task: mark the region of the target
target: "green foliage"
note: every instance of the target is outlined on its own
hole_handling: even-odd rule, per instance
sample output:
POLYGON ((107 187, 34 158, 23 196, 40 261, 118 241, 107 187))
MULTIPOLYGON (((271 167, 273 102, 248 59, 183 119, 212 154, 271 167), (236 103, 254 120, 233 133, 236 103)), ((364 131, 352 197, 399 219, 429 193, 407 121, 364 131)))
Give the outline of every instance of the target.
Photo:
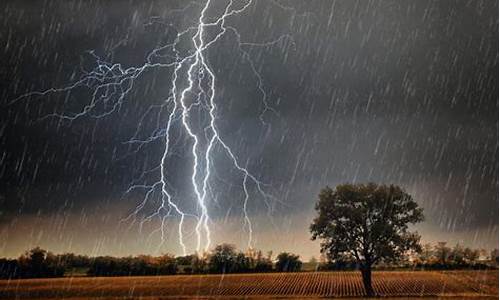
POLYGON ((269 272, 273 270, 273 264, 271 259, 272 255, 272 251, 268 253, 267 257, 264 257, 263 252, 259 250, 257 251, 251 251, 249 254, 252 270, 255 272, 269 272))
POLYGON ((299 256, 291 253, 285 252, 281 252, 283 253, 278 254, 275 269, 279 272, 293 272, 300 271, 301 267, 302 267, 302 263, 299 258, 299 256))
POLYGON ((64 266, 68 269, 78 269, 87 268, 90 264, 91 260, 92 259, 85 255, 77 255, 73 253, 65 253, 56 256, 58 261, 64 266))
POLYGON ((335 190, 327 187, 321 191, 316 208, 318 215, 314 220, 310 228, 313 240, 318 239, 322 240, 321 249, 333 261, 350 261, 355 258, 361 265, 368 266, 381 261, 394 261, 400 259, 410 250, 417 251, 421 250, 419 243, 420 236, 415 232, 409 232, 408 225, 423 221, 423 213, 411 196, 395 185, 358 184, 360 185, 345 184, 337 186, 335 190))
POLYGON ((327 187, 322 190, 319 195, 319 201, 315 207, 318 213, 310 227, 313 240, 320 239, 322 252, 327 254, 331 261, 335 263, 355 260, 360 267, 367 296, 373 296, 374 292, 371 283, 371 271, 372 265, 381 262, 392 262, 402 259, 410 251, 421 251, 419 243, 420 237, 417 233, 408 231, 408 225, 423 221, 423 212, 409 194, 399 187, 392 185, 388 186, 371 184, 346 184, 337 186, 335 190, 327 187))
POLYGON ((94 258, 91 263, 87 274, 91 276, 135 276, 158 275, 169 275, 177 273, 177 264, 174 256, 166 254, 158 257, 154 257, 147 255, 141 255, 133 257, 127 257, 119 258, 107 256, 102 256, 94 258))
POLYGON ((205 273, 208 271, 208 258, 205 253, 205 255, 201 256, 197 255, 193 255, 191 266, 192 266, 191 271, 191 272, 196 274, 205 273))
POLYGON ((191 263, 195 255, 187 255, 185 256, 179 256, 175 258, 178 265, 186 266, 187 265, 191 265, 191 263))
POLYGON ((208 271, 212 273, 233 273, 256 272, 267 272, 272 270, 273 266, 270 257, 264 257, 261 251, 256 251, 251 249, 246 253, 241 252, 236 250, 235 246, 227 244, 222 244, 216 246, 212 252, 208 256, 208 271))
POLYGON ((26 252, 16 260, 0 259, 0 278, 33 278, 56 277, 62 277, 65 272, 65 267, 59 261, 56 256, 49 252, 38 247, 36 247, 26 252))
MULTIPOLYGON (((244 253, 229 245, 218 245, 211 253, 176 257, 167 254, 160 256, 141 255, 133 257, 113 257, 109 256, 91 257, 69 253, 55 255, 38 247, 28 251, 17 259, 0 259, 0 279, 23 278, 63 277, 66 273, 72 275, 109 276, 123 276, 166 275, 180 273, 188 274, 219 273, 265 272, 278 271, 282 272, 293 271, 298 271, 305 268, 310 271, 315 270, 353 270, 359 268, 359 264, 355 259, 331 261, 325 262, 322 256, 318 264, 315 258, 305 264, 301 263, 298 256, 286 252, 278 254, 275 266, 272 261, 272 251, 264 256, 261 250, 250 249, 244 253)), ((480 261, 478 257, 482 250, 468 248, 457 245, 451 249, 443 241, 435 246, 425 244, 421 253, 417 256, 405 256, 406 264, 389 265, 380 263, 376 268, 397 268, 438 269, 491 269, 496 267, 495 261, 498 257, 498 250, 493 250, 490 254, 490 261, 480 261), (440 262, 440 257, 444 257, 444 263, 440 262)))
POLYGON ((231 273, 239 271, 240 266, 237 262, 245 264, 245 262, 242 262, 242 258, 238 257, 239 253, 237 253, 235 245, 226 244, 216 245, 209 258, 209 271, 212 273, 231 273))
POLYGON ((440 264, 445 265, 449 262, 451 255, 452 249, 446 246, 446 242, 438 242, 438 243, 435 247, 435 255, 437 259, 440 264))
POLYGON ((448 247, 446 242, 438 242, 434 247, 430 244, 425 244, 422 251, 415 262, 416 268, 427 269, 484 269, 491 268, 491 262, 483 261, 479 261, 481 250, 477 249, 474 249, 457 244, 452 248, 448 247))

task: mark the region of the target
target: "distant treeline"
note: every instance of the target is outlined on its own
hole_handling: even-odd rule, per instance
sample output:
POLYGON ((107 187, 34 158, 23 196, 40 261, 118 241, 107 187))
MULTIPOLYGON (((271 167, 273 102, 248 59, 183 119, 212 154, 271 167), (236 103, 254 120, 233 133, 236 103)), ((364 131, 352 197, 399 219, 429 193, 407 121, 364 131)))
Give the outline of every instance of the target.
MULTIPOLYGON (((58 277, 74 274, 93 276, 142 276, 153 275, 227 273, 293 272, 300 271, 303 265, 298 255, 285 252, 279 253, 274 259, 271 251, 265 255, 259 250, 250 250, 244 253, 229 244, 223 244, 215 247, 211 252, 200 255, 176 256, 167 254, 159 256, 142 255, 125 257, 116 257, 106 256, 92 257, 70 253, 60 254, 54 254, 38 247, 32 249, 26 252, 17 259, 0 259, 0 278, 4 279, 15 278, 35 278, 58 277)), ((433 245, 427 244, 422 247, 422 252, 417 254, 409 254, 404 260, 397 264, 385 265, 381 263, 375 268, 450 269, 478 269, 491 268, 498 265, 498 250, 494 250, 486 255, 484 250, 465 248, 459 245, 452 248, 446 246, 446 242, 433 245)), ((309 263, 315 270, 353 270, 358 268, 355 262, 343 261, 331 262, 313 259, 309 263)))
MULTIPOLYGON (((386 264, 382 262, 374 267, 376 269, 393 269, 398 268, 432 270, 446 270, 469 269, 489 269, 498 267, 499 258, 498 249, 494 249, 489 253, 482 249, 473 249, 456 244, 454 247, 448 247, 446 242, 439 242, 434 245, 429 243, 423 245, 421 253, 410 253, 402 260, 398 263, 386 264)), ((352 261, 341 261, 320 263, 317 270, 354 270, 359 268, 354 260, 352 261)))
POLYGON ((215 247, 212 252, 201 255, 175 256, 167 254, 160 256, 141 255, 137 256, 121 257, 102 256, 92 257, 70 253, 60 254, 54 254, 38 247, 32 249, 26 252, 17 259, 0 259, 0 278, 30 278, 61 277, 68 273, 73 274, 79 270, 85 270, 84 275, 93 276, 134 276, 184 274, 224 273, 267 272, 289 272, 300 271, 302 264, 298 255, 283 252, 276 256, 276 260, 272 261, 272 251, 265 255, 260 250, 250 250, 245 253, 237 250, 233 245, 223 244, 215 247))
POLYGON ((499 258, 498 249, 495 249, 488 253, 484 250, 477 249, 473 249, 456 244, 454 247, 448 247, 446 242, 440 242, 435 245, 429 244, 422 245, 422 251, 417 256, 414 262, 416 268, 435 269, 461 269, 465 268, 478 269, 483 269, 498 266, 499 258))

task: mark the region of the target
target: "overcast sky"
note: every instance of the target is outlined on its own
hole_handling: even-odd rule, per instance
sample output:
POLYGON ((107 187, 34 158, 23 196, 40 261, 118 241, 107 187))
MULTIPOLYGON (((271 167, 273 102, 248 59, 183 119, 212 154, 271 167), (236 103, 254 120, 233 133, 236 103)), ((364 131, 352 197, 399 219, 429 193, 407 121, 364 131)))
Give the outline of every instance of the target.
MULTIPOLYGON (((248 57, 241 52, 237 34, 230 30, 207 50, 205 56, 216 77, 217 129, 243 166, 262 182, 264 191, 273 197, 264 199, 253 183, 249 185, 248 215, 253 225, 253 246, 265 250, 296 252, 307 258, 320 252, 318 244, 309 241, 308 227, 314 215, 314 207, 320 188, 347 182, 372 182, 402 185, 424 209, 426 222, 418 227, 425 241, 443 240, 492 249, 498 242, 498 1, 486 1, 278 1, 256 0, 246 11, 227 19, 228 26, 236 28, 248 57), (262 91, 249 59, 262 79, 262 91), (279 40, 266 46, 250 45, 279 40)), ((97 65, 93 54, 129 68, 143 65, 152 48, 173 42, 177 33, 197 23, 204 2, 166 1, 15 1, 0 2, 0 99, 0 256, 14 256, 36 244, 56 252, 71 251, 92 254, 181 253, 177 234, 178 216, 170 217, 165 225, 166 242, 162 244, 158 230, 160 219, 153 219, 140 231, 137 222, 121 222, 142 202, 144 192, 123 193, 135 182, 151 184, 158 180, 158 169, 141 177, 142 172, 158 167, 165 145, 161 138, 141 147, 125 143, 134 137, 145 140, 157 126, 166 126, 168 114, 154 110, 167 99, 171 87, 172 68, 152 68, 138 77, 120 109, 100 119, 84 116, 72 122, 58 118, 42 118, 52 113, 69 114, 80 112, 89 101, 92 92, 83 88, 10 102, 24 93, 68 86, 97 65)), ((213 243, 230 242, 244 248, 249 237, 243 214, 243 176, 234 166, 221 145, 214 147, 207 204, 213 243)), ((191 142, 178 120, 173 123, 172 148, 165 165, 171 191, 182 209, 194 214, 199 213, 189 179, 192 171, 191 142)), ((156 196, 137 214, 138 221, 156 209, 161 200, 156 196)), ((194 250, 193 220, 187 220, 185 231, 189 253, 194 250)), ((214 20, 226 3, 219 0, 206 14, 206 22, 214 20)), ((196 122, 206 122, 201 111, 196 122)))

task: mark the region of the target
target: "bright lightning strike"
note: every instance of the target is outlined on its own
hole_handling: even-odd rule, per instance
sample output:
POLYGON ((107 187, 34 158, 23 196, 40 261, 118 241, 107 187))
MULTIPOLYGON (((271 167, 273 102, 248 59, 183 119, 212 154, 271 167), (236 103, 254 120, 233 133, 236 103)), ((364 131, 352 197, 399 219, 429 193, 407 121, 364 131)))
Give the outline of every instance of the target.
MULTIPOLYGON (((122 221, 134 220, 156 194, 160 198, 159 206, 151 213, 141 220, 139 228, 154 218, 158 218, 161 224, 155 232, 160 232, 162 244, 166 238, 165 226, 168 218, 177 217, 179 221, 177 229, 178 241, 184 255, 188 253, 185 224, 187 218, 193 218, 196 223, 194 230, 196 237, 194 251, 208 251, 212 242, 212 234, 210 229, 209 196, 214 150, 217 145, 224 151, 235 169, 240 172, 243 178, 241 184, 244 195, 243 204, 244 225, 248 234, 248 247, 252 248, 253 238, 252 224, 248 211, 248 204, 251 199, 249 190, 251 185, 255 187, 267 206, 269 212, 273 209, 270 200, 277 200, 265 191, 265 185, 244 166, 230 146, 225 142, 217 127, 217 78, 207 58, 206 52, 219 41, 221 37, 229 33, 235 37, 239 47, 239 53, 249 65, 256 79, 264 108, 259 118, 265 124, 263 116, 268 111, 278 114, 269 104, 268 96, 263 87, 263 80, 245 47, 266 47, 289 41, 293 46, 293 41, 289 35, 283 35, 272 41, 261 43, 244 43, 236 28, 226 25, 227 20, 244 12, 253 4, 253 0, 249 0, 238 5, 234 0, 228 1, 220 15, 215 18, 207 15, 213 1, 207 0, 201 8, 196 24, 178 32, 174 41, 154 49, 148 54, 145 62, 142 66, 125 68, 119 63, 107 62, 92 51, 90 53, 95 59, 97 66, 91 72, 86 72, 74 83, 62 88, 55 88, 40 92, 34 92, 23 95, 13 101, 34 96, 46 96, 53 93, 70 92, 83 86, 91 91, 91 99, 80 112, 70 114, 53 113, 42 118, 55 117, 71 121, 84 117, 102 118, 119 111, 129 93, 133 90, 136 80, 148 69, 164 68, 173 70, 170 80, 171 88, 169 94, 161 104, 151 106, 141 119, 135 134, 127 143, 137 145, 137 151, 145 145, 158 140, 163 141, 163 153, 156 167, 142 174, 141 178, 131 184, 125 194, 141 189, 145 194, 142 200, 128 217, 122 221), (190 182, 198 209, 197 213, 188 213, 181 208, 181 200, 175 197, 169 183, 167 163, 172 156, 172 131, 175 124, 179 124, 190 140, 190 151, 192 158, 192 165, 190 182), (137 137, 143 121, 150 112, 159 109, 158 116, 167 109, 169 115, 165 121, 158 120, 156 129, 146 140, 137 137), (201 131, 192 124, 194 107, 201 107, 209 119, 201 131), (159 170, 159 178, 152 184, 139 184, 145 175, 159 170), (188 39, 193 50, 185 54, 179 49, 180 42, 188 39), (171 57, 160 54, 168 50, 175 54, 171 57), (215 30, 216 34, 209 35, 206 30, 215 30), (169 62, 157 62, 165 58, 171 58, 169 62)), ((292 9, 272 0, 274 5, 286 10, 292 9)), ((156 18, 152 18, 148 25, 161 22, 156 18)), ((184 10, 199 5, 191 2, 184 10)))

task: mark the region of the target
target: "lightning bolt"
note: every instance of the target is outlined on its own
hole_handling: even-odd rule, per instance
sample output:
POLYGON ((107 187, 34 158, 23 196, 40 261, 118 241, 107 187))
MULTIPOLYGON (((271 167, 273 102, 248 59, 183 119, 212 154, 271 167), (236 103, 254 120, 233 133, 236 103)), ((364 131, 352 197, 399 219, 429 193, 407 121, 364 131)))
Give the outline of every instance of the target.
MULTIPOLYGON (((89 54, 95 59, 97 66, 91 71, 83 70, 80 78, 68 86, 24 94, 13 100, 12 104, 22 99, 30 97, 43 97, 55 93, 70 93, 78 88, 88 88, 91 92, 90 101, 78 112, 70 114, 53 113, 46 115, 40 119, 55 117, 71 122, 82 117, 99 119, 118 112, 133 89, 136 80, 149 69, 172 69, 170 94, 158 105, 152 105, 143 115, 132 138, 124 143, 137 146, 133 154, 154 141, 161 140, 163 145, 163 152, 157 166, 142 173, 124 193, 124 197, 137 189, 143 191, 144 197, 137 206, 122 222, 133 220, 131 224, 135 223, 138 215, 157 194, 160 201, 158 207, 139 221, 139 230, 142 230, 144 224, 156 218, 161 222, 160 227, 150 234, 160 232, 162 246, 166 239, 166 224, 168 218, 178 218, 178 225, 177 229, 178 241, 184 255, 188 253, 185 224, 188 217, 196 221, 194 232, 196 236, 195 249, 197 253, 210 250, 212 235, 210 228, 209 196, 214 150, 217 146, 224 152, 234 168, 242 175, 242 188, 244 195, 242 202, 244 225, 248 234, 247 246, 251 248, 253 244, 253 229, 247 206, 251 200, 250 188, 254 187, 266 205, 270 214, 273 209, 273 203, 281 202, 266 191, 266 185, 248 170, 248 160, 245 167, 230 146, 225 141, 217 128, 217 78, 206 56, 207 51, 225 35, 230 34, 235 37, 240 54, 249 65, 257 81, 257 87, 262 96, 261 101, 264 107, 258 119, 265 125, 264 114, 268 111, 278 115, 269 103, 268 96, 264 88, 263 80, 246 49, 253 47, 271 47, 280 43, 294 46, 292 36, 283 35, 274 40, 261 43, 243 42, 237 29, 226 24, 227 19, 245 12, 255 0, 247 0, 238 5, 233 0, 227 1, 222 13, 213 20, 209 21, 208 11, 213 4, 211 0, 207 0, 203 5, 193 2, 173 13, 182 13, 194 7, 202 8, 195 24, 177 33, 175 39, 171 42, 160 46, 149 52, 143 65, 125 68, 122 64, 109 62, 89 50, 89 54), (172 156, 172 148, 175 142, 172 138, 174 124, 179 124, 189 139, 192 162, 190 182, 198 209, 196 213, 189 213, 183 210, 168 180, 169 175, 167 165, 172 156), (139 132, 147 117, 156 110, 157 128, 145 139, 139 138, 139 132), (192 124, 194 107, 203 108, 208 120, 201 131, 192 124), (179 49, 180 42, 189 38, 192 49, 186 53, 179 49), (159 172, 157 179, 152 185, 142 183, 149 174, 159 172), (168 118, 163 122, 160 115, 168 110, 168 118), (211 37, 207 32, 208 28, 218 30, 211 37), (165 51, 171 51, 173 55, 161 54, 165 51)), ((146 26, 158 23, 170 27, 171 25, 154 16, 146 26)), ((282 5, 275 1, 270 2, 287 11, 294 9, 282 5)), ((123 39, 116 46, 123 44, 123 39)))

